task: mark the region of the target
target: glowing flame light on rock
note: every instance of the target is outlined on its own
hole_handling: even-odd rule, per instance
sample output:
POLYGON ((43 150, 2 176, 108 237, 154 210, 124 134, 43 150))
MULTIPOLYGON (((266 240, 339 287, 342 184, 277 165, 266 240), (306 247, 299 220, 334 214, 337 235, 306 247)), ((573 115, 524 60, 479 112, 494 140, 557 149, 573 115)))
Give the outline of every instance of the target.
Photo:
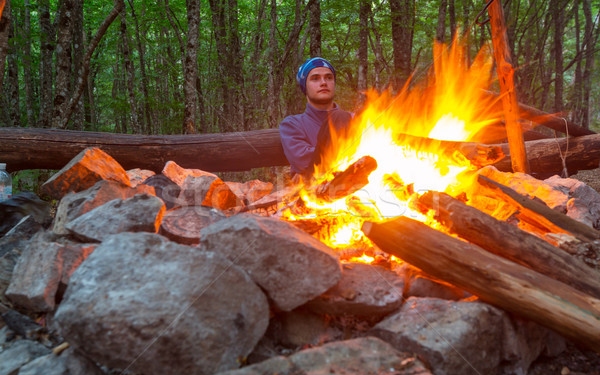
MULTIPOLYGON (((500 114, 492 111, 494 100, 485 93, 492 83, 492 59, 487 50, 481 50, 469 64, 467 49, 462 43, 456 41, 449 46, 441 44, 434 44, 434 63, 425 82, 419 84, 409 83, 396 97, 387 92, 380 94, 373 91, 367 93, 367 103, 362 111, 356 114, 350 126, 342 133, 334 134, 331 146, 322 152, 320 165, 316 166, 314 176, 317 183, 331 180, 336 172, 344 170, 362 157, 367 155, 377 160, 377 169, 370 174, 368 184, 352 195, 328 204, 312 202, 307 192, 301 195, 307 206, 319 210, 350 213, 360 219, 373 221, 384 220, 402 215, 419 216, 407 209, 406 192, 416 193, 431 190, 450 193, 459 192, 461 184, 466 184, 476 168, 462 155, 444 153, 443 141, 485 142, 495 124, 499 123, 500 114)), ((350 243, 357 238, 356 227, 352 228, 345 223, 336 234, 330 236, 331 245, 335 247, 342 243, 350 243)))

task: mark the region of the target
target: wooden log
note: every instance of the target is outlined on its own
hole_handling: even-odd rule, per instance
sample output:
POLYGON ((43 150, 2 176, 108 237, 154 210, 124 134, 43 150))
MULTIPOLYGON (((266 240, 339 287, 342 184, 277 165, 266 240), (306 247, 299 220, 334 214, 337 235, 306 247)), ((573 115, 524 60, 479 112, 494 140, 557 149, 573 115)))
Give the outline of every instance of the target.
POLYGON ((369 182, 368 177, 377 167, 377 163, 375 159, 369 156, 364 156, 352 164, 345 170, 339 173, 331 180, 323 183, 311 189, 310 190, 316 200, 323 202, 332 202, 347 196, 366 186, 369 182))
POLYGON ((484 301, 543 325, 574 341, 584 344, 596 351, 600 352, 600 300, 590 296, 565 284, 503 258, 488 252, 473 244, 449 236, 407 217, 402 217, 382 224, 367 222, 363 223, 363 231, 381 250, 398 257, 431 275, 468 291, 480 297, 484 301))
POLYGON ((98 147, 115 159, 125 170, 135 168, 148 169, 159 173, 167 161, 173 161, 184 168, 194 168, 209 171, 242 171, 260 167, 289 165, 283 153, 278 129, 273 129, 217 134, 149 136, 32 128, 0 128, 0 156, 9 171, 28 169, 61 169, 82 150, 88 147, 98 147))
POLYGON ((404 134, 400 134, 395 137, 396 144, 408 144, 420 150, 440 154, 445 158, 455 161, 460 164, 465 160, 457 160, 463 157, 471 162, 475 166, 479 168, 493 164, 505 158, 504 148, 499 145, 490 145, 472 142, 463 142, 433 139, 404 134))
POLYGON ((444 193, 428 192, 413 201, 413 207, 424 213, 434 210, 434 218, 452 233, 490 252, 569 285, 589 295, 600 298, 600 272, 588 266, 584 263, 566 252, 549 244, 549 243, 506 222, 498 220, 444 193))
MULTIPOLYGON (((0 156, 10 172, 26 169, 60 169, 86 147, 98 147, 114 158, 126 169, 140 168, 160 172, 167 161, 171 160, 185 168, 194 168, 212 172, 241 171, 254 168, 289 165, 283 152, 278 129, 270 129, 246 132, 217 134, 149 136, 32 128, 0 128, 0 156)), ((547 177, 563 172, 563 156, 568 172, 573 174, 580 170, 597 169, 600 162, 600 133, 586 136, 530 141, 526 142, 527 153, 530 160, 531 173, 537 177, 547 177)), ((501 171, 512 171, 508 144, 486 145, 455 142, 453 146, 475 165, 485 166, 489 161, 501 171)))
MULTIPOLYGON (((541 178, 545 178, 554 175, 562 175, 565 170, 570 174, 574 174, 579 170, 588 170, 598 168, 600 163, 600 134, 594 134, 585 136, 553 139, 545 139, 526 142, 526 148, 529 161, 531 174, 541 178)), ((500 145, 506 157, 493 165, 501 171, 511 171, 511 158, 510 151, 505 143, 500 145)))
POLYGON ((508 42, 508 38, 502 5, 500 0, 490 2, 488 9, 492 34, 492 41, 501 96, 503 106, 506 130, 510 152, 512 156, 511 160, 512 170, 518 172, 529 173, 530 169, 525 146, 522 129, 518 121, 518 115, 519 111, 514 82, 514 70, 508 42))
POLYGON ((493 190, 496 196, 506 202, 517 206, 520 211, 518 218, 527 222, 543 230, 547 233, 568 233, 580 240, 585 242, 589 242, 600 239, 600 232, 584 224, 550 208, 542 203, 531 199, 518 193, 512 189, 493 180, 483 175, 478 175, 478 183, 485 187, 493 190))

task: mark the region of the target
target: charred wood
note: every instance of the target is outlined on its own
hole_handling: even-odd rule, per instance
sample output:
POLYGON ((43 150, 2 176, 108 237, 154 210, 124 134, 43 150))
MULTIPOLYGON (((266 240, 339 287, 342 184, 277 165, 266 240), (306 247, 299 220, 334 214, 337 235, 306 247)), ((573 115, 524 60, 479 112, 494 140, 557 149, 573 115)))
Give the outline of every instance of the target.
POLYGON ((600 272, 590 267, 565 251, 551 245, 547 242, 508 223, 497 219, 444 193, 429 192, 417 198, 414 202, 419 211, 426 213, 434 209, 434 218, 439 222, 450 232, 492 253, 507 259, 569 285, 596 298, 600 298, 600 272))
POLYGON ((431 275, 473 293, 483 300, 498 307, 544 325, 572 340, 586 345, 600 353, 600 300, 586 294, 565 284, 482 249, 475 245, 447 235, 424 224, 406 217, 399 218, 382 224, 367 222, 363 224, 363 232, 384 251, 398 257, 431 275))

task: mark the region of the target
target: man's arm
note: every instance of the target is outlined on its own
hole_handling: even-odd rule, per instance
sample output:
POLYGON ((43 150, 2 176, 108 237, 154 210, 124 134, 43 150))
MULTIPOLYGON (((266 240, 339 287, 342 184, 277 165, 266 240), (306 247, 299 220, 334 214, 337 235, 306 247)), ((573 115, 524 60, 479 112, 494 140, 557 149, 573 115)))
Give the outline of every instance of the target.
POLYGON ((310 142, 306 134, 297 123, 287 118, 281 122, 279 127, 282 145, 283 147, 284 153, 291 166, 292 172, 299 173, 305 173, 311 165, 314 151, 314 146, 310 142))

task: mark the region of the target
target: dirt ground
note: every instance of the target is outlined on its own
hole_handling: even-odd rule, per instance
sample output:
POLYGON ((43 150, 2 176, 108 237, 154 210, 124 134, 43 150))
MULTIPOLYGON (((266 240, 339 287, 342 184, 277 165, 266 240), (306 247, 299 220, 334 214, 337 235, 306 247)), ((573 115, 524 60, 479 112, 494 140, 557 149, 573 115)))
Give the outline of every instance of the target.
MULTIPOLYGON (((556 357, 550 358, 543 357, 538 359, 529 370, 528 375, 600 375, 600 353, 595 352, 584 347, 572 343, 568 343, 567 350, 556 357)), ((600 169, 581 171, 571 177, 579 180, 585 183, 589 186, 600 192, 600 169)))

